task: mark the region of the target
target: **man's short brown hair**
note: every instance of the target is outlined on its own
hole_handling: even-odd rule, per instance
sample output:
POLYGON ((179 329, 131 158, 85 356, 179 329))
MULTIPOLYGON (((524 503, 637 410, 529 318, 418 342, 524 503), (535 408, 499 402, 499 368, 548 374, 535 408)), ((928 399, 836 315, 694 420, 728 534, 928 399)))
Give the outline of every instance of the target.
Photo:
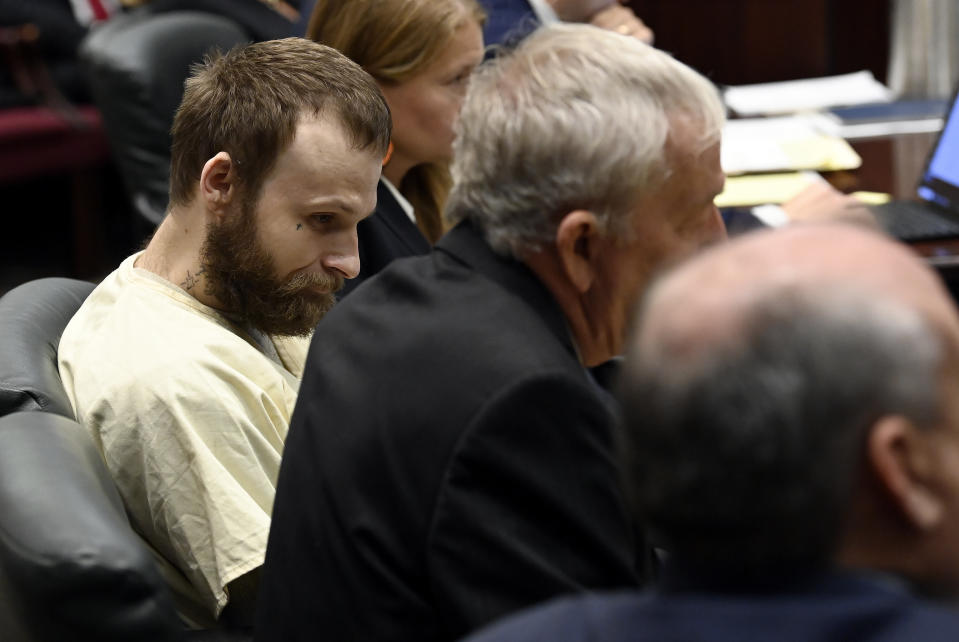
POLYGON ((391 118, 387 104, 375 81, 360 67, 334 49, 302 38, 288 38, 237 47, 225 54, 213 53, 196 66, 185 84, 184 96, 175 116, 172 131, 170 205, 184 205, 190 201, 204 164, 222 150, 233 159, 244 199, 254 199, 281 151, 292 142, 298 124, 303 116, 325 114, 337 117, 358 149, 368 149, 379 155, 386 153, 391 134, 391 118))

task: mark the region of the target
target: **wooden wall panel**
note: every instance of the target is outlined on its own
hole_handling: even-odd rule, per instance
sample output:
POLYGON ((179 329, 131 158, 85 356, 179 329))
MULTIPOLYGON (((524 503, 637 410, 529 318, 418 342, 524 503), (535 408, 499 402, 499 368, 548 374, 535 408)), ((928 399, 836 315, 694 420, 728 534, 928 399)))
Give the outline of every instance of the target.
POLYGON ((656 33, 656 44, 721 84, 738 84, 810 77, 870 69, 881 80, 885 78, 888 61, 889 24, 889 0, 629 0, 629 4, 656 33))

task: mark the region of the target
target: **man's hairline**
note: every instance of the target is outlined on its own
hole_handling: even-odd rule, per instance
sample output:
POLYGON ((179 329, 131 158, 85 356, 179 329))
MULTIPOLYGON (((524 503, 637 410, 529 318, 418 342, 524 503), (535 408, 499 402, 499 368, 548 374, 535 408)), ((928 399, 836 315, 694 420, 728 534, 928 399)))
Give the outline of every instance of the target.
MULTIPOLYGON (((256 193, 251 195, 247 195, 248 184, 242 180, 236 183, 238 197, 241 203, 249 203, 252 198, 252 206, 254 210, 258 207, 262 199, 265 185, 276 170, 279 157, 292 147, 303 124, 310 122, 319 122, 325 119, 329 122, 337 123, 352 151, 362 151, 375 145, 375 141, 364 146, 356 143, 351 135, 341 111, 334 106, 325 104, 319 108, 308 106, 301 107, 289 141, 279 147, 260 178, 256 193), (335 112, 336 118, 329 120, 330 112, 335 112)), ((201 177, 197 177, 193 197, 181 205, 189 206, 202 199, 200 187, 201 177)), ((243 160, 234 158, 225 150, 221 149, 204 162, 204 166, 219 154, 224 153, 230 156, 231 163, 241 164, 243 160)), ((167 216, 177 207, 172 200, 167 209, 167 216)), ((376 155, 374 151, 370 150, 369 155, 376 155)))

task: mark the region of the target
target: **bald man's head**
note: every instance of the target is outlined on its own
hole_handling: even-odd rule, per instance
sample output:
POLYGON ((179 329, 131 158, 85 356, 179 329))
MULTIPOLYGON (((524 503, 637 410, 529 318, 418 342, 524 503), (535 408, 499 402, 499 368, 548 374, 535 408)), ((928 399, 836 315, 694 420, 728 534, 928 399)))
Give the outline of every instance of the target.
MULTIPOLYGON (((661 279, 650 291, 638 318, 621 387, 625 418, 626 466, 638 508, 668 547, 694 564, 718 568, 735 567, 740 575, 754 576, 828 564, 846 545, 851 505, 860 499, 862 479, 874 466, 865 447, 877 427, 892 422, 910 434, 949 434, 959 454, 959 414, 948 407, 946 389, 959 382, 956 354, 959 343, 959 319, 937 277, 906 249, 872 232, 848 226, 822 225, 759 233, 707 251, 661 279)), ((959 501, 950 511, 959 516, 959 501)))

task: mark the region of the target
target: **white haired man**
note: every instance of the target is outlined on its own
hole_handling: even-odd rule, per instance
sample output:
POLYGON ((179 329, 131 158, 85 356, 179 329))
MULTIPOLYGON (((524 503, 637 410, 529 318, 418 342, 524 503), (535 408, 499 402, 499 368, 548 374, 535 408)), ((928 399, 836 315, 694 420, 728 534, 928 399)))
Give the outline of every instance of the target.
POLYGON ((310 353, 281 470, 258 618, 260 639, 312 639, 318 632, 337 640, 450 640, 504 614, 558 594, 590 588, 636 587, 648 578, 644 533, 628 519, 613 455, 613 412, 588 370, 621 352, 628 312, 656 269, 726 235, 713 200, 725 183, 718 156, 723 109, 714 87, 696 72, 634 38, 584 25, 556 25, 538 30, 511 53, 483 67, 473 79, 458 122, 448 216, 457 224, 428 256, 397 262, 345 299, 320 324, 310 353))

